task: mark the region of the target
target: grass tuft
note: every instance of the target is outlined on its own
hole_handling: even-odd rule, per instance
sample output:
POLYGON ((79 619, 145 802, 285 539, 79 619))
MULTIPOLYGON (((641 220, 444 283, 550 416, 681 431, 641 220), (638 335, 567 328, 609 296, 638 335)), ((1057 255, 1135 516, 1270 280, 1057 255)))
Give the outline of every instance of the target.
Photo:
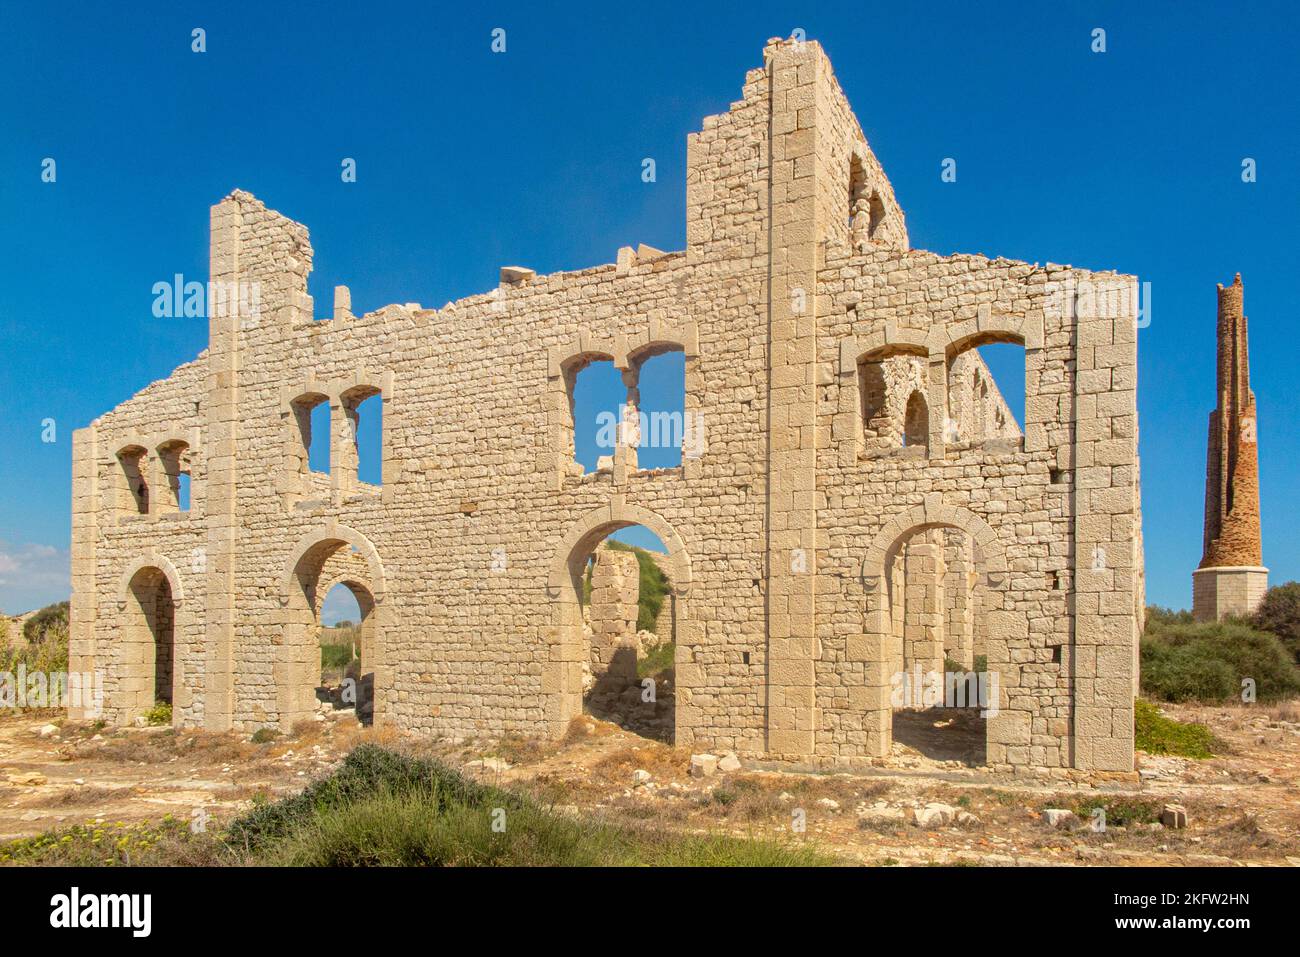
POLYGON ((1211 758, 1214 754, 1215 739, 1208 727, 1198 723, 1183 723, 1161 714, 1157 706, 1139 698, 1135 703, 1135 747, 1152 755, 1173 755, 1201 759, 1211 758))

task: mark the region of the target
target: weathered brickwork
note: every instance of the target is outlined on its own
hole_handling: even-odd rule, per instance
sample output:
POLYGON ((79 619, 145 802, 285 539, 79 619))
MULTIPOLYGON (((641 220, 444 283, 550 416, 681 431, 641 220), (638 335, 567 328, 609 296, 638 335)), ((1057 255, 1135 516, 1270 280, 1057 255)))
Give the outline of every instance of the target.
POLYGON ((212 209, 212 282, 258 285, 258 313, 212 317, 208 352, 76 433, 74 456, 73 666, 105 671, 111 717, 130 721, 143 702, 131 689, 157 675, 126 636, 146 634, 165 581, 172 604, 174 720, 217 729, 291 725, 309 714, 319 605, 330 583, 343 580, 362 597, 370 639, 361 667, 373 676, 375 723, 434 734, 561 733, 582 707, 583 673, 592 666, 580 595, 590 554, 610 531, 641 523, 664 541, 676 643, 676 740, 679 745, 832 765, 881 760, 891 751, 891 688, 909 637, 912 656, 985 655, 999 682, 987 726, 991 766, 1131 770, 1135 653, 1141 592, 1134 310, 1079 310, 1072 289, 1096 281, 1130 292, 1131 277, 910 249, 903 213, 817 43, 771 40, 737 103, 688 138, 686 250, 622 249, 613 264, 546 276, 506 267, 499 289, 431 310, 411 303, 353 317, 346 289, 336 295, 333 320, 317 322, 305 287, 313 256, 306 229, 237 191, 212 209), (573 462, 572 382, 584 364, 609 359, 622 371, 634 405, 640 364, 665 349, 685 354, 685 413, 700 429, 678 468, 641 470, 627 438, 589 475, 573 462), (973 347, 997 340, 1023 345, 1027 392, 1022 433, 973 347), (382 484, 357 480, 353 413, 363 397, 383 396, 382 484), (306 470, 304 420, 320 400, 332 407, 331 475, 306 470), (188 468, 193 488, 190 511, 165 508, 171 473, 188 468), (881 395, 864 396, 875 362, 881 395))
POLYGON ((1267 570, 1262 564, 1255 397, 1250 385, 1247 318, 1243 309, 1244 291, 1239 273, 1230 286, 1218 285, 1216 392, 1216 408, 1210 415, 1208 429, 1203 557, 1193 576, 1193 615, 1199 620, 1218 620, 1227 615, 1248 615, 1255 610, 1267 589, 1267 570))

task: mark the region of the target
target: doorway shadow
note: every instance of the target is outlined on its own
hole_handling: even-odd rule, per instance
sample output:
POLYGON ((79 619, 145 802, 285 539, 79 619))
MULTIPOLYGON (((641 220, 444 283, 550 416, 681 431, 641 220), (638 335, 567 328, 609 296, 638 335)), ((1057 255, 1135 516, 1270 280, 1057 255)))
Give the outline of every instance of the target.
POLYGON ((926 758, 938 761, 959 761, 972 767, 987 763, 987 719, 981 718, 979 708, 934 708, 897 710, 893 714, 893 740, 916 751, 926 758))

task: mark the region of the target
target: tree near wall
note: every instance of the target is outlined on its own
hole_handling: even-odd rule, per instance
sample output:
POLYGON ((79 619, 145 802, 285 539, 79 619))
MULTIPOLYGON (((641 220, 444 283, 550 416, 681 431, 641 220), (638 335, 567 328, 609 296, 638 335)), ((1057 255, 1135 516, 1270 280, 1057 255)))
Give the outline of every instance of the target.
POLYGON ((23 629, 24 638, 30 643, 36 643, 44 640, 48 633, 59 628, 67 630, 70 603, 66 601, 43 607, 25 622, 23 629))
POLYGON ((1276 635, 1296 661, 1300 664, 1300 582, 1293 581, 1268 589, 1253 617, 1253 623, 1256 627, 1276 635))

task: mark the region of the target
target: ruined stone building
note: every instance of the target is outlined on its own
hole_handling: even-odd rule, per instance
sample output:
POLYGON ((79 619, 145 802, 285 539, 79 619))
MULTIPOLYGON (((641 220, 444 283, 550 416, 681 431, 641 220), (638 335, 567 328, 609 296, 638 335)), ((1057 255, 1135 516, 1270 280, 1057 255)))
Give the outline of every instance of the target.
POLYGON ((1247 319, 1243 310, 1243 287, 1239 273, 1229 287, 1218 285, 1216 391, 1216 407, 1209 417, 1207 452, 1203 555, 1199 566, 1193 573, 1193 616, 1198 620, 1218 620, 1228 615, 1252 614, 1267 591, 1267 569, 1262 564, 1255 397, 1250 387, 1247 319))
POLYGON ((503 267, 499 288, 433 309, 406 303, 355 316, 341 287, 330 320, 316 322, 306 283, 313 262, 307 229, 238 191, 211 209, 211 286, 258 289, 257 308, 211 309, 209 348, 74 435, 72 668, 105 675, 109 718, 127 722, 157 700, 171 700, 175 723, 217 729, 287 728, 315 713, 320 600, 340 581, 357 594, 364 617, 362 669, 373 677, 375 724, 434 735, 561 734, 582 708, 583 672, 592 659, 583 625, 581 578, 594 548, 612 531, 639 523, 661 538, 673 594, 677 745, 828 766, 866 764, 889 755, 900 673, 980 663, 998 680, 987 706, 987 763, 993 767, 1132 770, 1136 648, 1142 587, 1136 405, 1136 304, 1131 276, 910 249, 904 214, 818 44, 771 40, 733 105, 688 138, 686 249, 621 248, 614 263, 549 275, 503 267), (594 473, 574 462, 573 383, 590 362, 613 361, 634 403, 642 363, 667 350, 684 354, 686 416, 697 426, 679 467, 642 469, 627 433, 594 473), (976 349, 1000 341, 1023 347, 1026 398, 1021 429, 976 349), (382 483, 359 480, 355 431, 360 402, 377 394, 382 402, 382 483), (312 408, 326 402, 332 417, 329 475, 308 469, 312 408), (1119 308, 1097 308, 1095 289, 1118 291, 1119 308))

